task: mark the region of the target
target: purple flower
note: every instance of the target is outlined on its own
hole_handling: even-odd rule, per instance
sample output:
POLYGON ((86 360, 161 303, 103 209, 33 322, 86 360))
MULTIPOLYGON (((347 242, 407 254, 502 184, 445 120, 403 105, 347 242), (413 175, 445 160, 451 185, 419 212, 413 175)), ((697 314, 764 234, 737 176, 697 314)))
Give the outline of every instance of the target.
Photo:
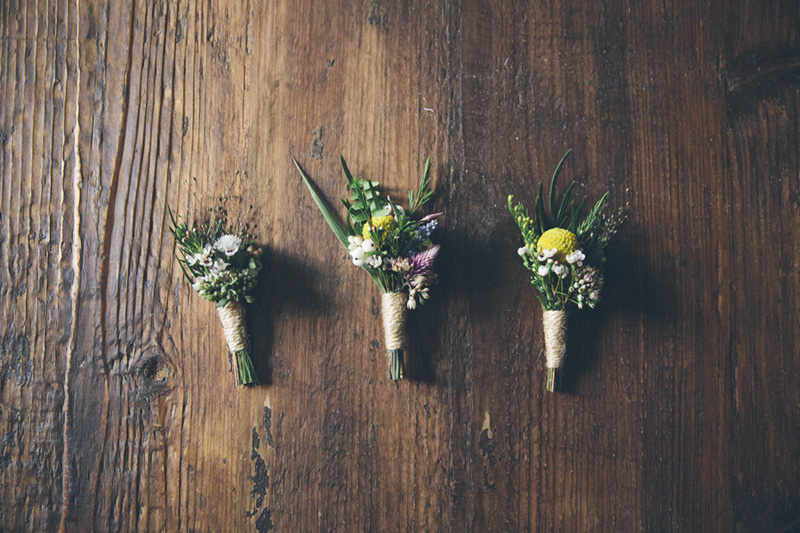
POLYGON ((417 276, 424 276, 432 269, 433 263, 438 254, 440 247, 438 244, 426 250, 411 256, 411 269, 403 275, 407 279, 411 279, 417 276))

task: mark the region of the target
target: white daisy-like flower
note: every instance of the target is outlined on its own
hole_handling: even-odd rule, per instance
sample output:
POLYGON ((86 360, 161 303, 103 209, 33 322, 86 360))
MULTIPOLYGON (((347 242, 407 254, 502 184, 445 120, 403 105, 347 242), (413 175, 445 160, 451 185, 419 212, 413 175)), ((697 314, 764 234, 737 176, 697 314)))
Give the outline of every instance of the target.
POLYGON ((547 276, 549 273, 549 269, 547 265, 540 265, 538 269, 538 274, 542 277, 547 276))
POLYGON ((215 273, 219 273, 225 270, 226 270, 229 265, 229 263, 227 263, 220 259, 219 259, 213 262, 212 269, 215 273))
POLYGON ((363 241, 361 245, 362 249, 366 252, 374 252, 377 248, 373 240, 371 239, 367 239, 363 241))
POLYGON ((585 254, 580 250, 576 250, 570 254, 566 256, 566 259, 569 264, 577 264, 577 266, 582 266, 582 263, 585 258, 585 254))
POLYGON ((201 255, 202 254, 193 254, 186 257, 187 264, 190 266, 194 266, 195 265, 199 262, 201 255))
POLYGON ((553 265, 552 269, 553 273, 554 273, 559 276, 564 277, 568 269, 565 265, 558 263, 557 263, 553 265))
POLYGON ((237 253, 242 244, 241 238, 238 236, 230 234, 226 234, 218 238, 214 244, 214 247, 219 251, 230 257, 237 253))
POLYGON ((371 256, 366 259, 366 263, 373 267, 374 268, 380 268, 383 262, 382 260, 382 256, 380 255, 374 255, 372 256, 371 256))
POLYGON ((207 267, 211 267, 213 264, 213 258, 209 256, 203 255, 199 257, 199 263, 203 266, 207 267))

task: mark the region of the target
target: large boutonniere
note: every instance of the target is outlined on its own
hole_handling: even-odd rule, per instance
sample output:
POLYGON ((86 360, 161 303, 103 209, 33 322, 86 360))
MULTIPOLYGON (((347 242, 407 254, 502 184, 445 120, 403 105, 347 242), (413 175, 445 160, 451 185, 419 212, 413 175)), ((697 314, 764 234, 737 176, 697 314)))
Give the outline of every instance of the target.
POLYGON ((427 160, 418 190, 408 192, 409 205, 407 210, 380 193, 379 182, 352 177, 343 156, 341 162, 350 197, 341 200, 346 209, 345 224, 341 223, 324 202, 296 161, 296 166, 313 199, 336 236, 347 250, 354 266, 365 269, 381 291, 381 307, 390 378, 396 382, 404 377, 404 351, 407 347, 406 324, 406 311, 424 303, 429 298, 431 286, 437 281, 432 265, 440 248, 432 242, 431 235, 437 225, 436 219, 441 212, 419 218, 418 212, 432 197, 429 174, 431 161, 427 160))
POLYGON ((622 209, 609 216, 604 211, 608 192, 584 215, 586 196, 577 206, 569 201, 575 182, 570 183, 559 202, 556 193, 557 178, 571 150, 564 155, 552 177, 549 194, 549 214, 545 208, 542 183, 540 181, 532 219, 520 201, 515 206, 513 194, 508 197, 508 206, 521 232, 522 247, 517 250, 526 268, 532 272, 531 280, 543 309, 543 323, 547 372, 546 389, 551 392, 557 389, 566 352, 567 317, 570 309, 594 308, 599 302, 604 279, 605 247, 625 217, 622 209))
POLYGON ((201 297, 214 302, 221 322, 227 345, 232 356, 234 374, 238 385, 258 384, 258 380, 250 357, 251 349, 246 328, 244 303, 253 303, 253 294, 261 266, 261 251, 244 228, 234 233, 225 227, 225 212, 222 207, 211 211, 207 220, 194 220, 189 224, 177 221, 170 208, 171 231, 176 243, 175 256, 186 278, 201 297))

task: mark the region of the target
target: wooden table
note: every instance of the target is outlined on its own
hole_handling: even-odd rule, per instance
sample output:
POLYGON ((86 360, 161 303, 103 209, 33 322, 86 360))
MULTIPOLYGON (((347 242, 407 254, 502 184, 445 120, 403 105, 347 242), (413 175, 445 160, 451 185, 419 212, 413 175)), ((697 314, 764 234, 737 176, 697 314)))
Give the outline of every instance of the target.
POLYGON ((7 0, 0 16, 0 522, 2 531, 787 531, 800 529, 800 54, 800 28, 796 3, 760 0, 711 2, 453 1, 440 2, 178 1, 7 0), (338 155, 343 153, 354 172, 383 182, 398 199, 416 183, 426 157, 432 158, 437 210, 442 211, 440 283, 430 304, 412 314, 408 380, 389 382, 375 288, 364 273, 350 265, 292 166, 294 155, 331 202, 345 193, 338 155), (605 298, 598 310, 573 315, 563 393, 544 393, 540 307, 516 253, 518 235, 505 203, 510 192, 528 204, 569 147, 575 150, 563 174, 593 199, 609 189, 613 206, 629 204, 630 218, 610 248, 605 298), (264 272, 248 319, 263 387, 236 389, 216 312, 182 280, 167 227, 167 204, 184 213, 192 205, 211 206, 223 194, 231 215, 251 223, 266 248, 264 272))

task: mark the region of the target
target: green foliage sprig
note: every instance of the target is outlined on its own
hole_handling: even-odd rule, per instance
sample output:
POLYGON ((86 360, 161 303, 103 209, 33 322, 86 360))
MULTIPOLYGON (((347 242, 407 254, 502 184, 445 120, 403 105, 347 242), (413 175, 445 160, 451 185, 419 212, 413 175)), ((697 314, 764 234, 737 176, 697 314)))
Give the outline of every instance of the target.
POLYGON ((552 310, 566 309, 572 306, 583 308, 585 304, 592 308, 598 303, 603 282, 603 270, 605 262, 605 247, 625 217, 622 210, 608 216, 604 210, 609 192, 604 193, 588 213, 584 214, 587 197, 583 197, 577 205, 570 199, 576 182, 572 180, 559 200, 557 192, 558 178, 571 151, 570 149, 560 161, 551 179, 546 210, 542 183, 539 184, 532 218, 521 202, 516 202, 513 195, 508 196, 508 206, 519 228, 523 245, 518 251, 526 268, 532 272, 531 282, 537 291, 537 297, 545 309, 552 310))
POLYGON ((320 196, 296 161, 294 161, 303 181, 333 232, 350 253, 354 264, 365 269, 382 292, 398 292, 406 290, 410 293, 409 305, 413 307, 427 298, 427 288, 435 279, 427 262, 423 264, 424 270, 415 267, 414 260, 427 250, 434 249, 433 256, 438 249, 430 240, 430 234, 436 225, 436 214, 420 219, 416 217, 418 211, 432 199, 433 192, 430 188, 430 160, 427 161, 417 189, 409 191, 409 209, 405 210, 393 203, 389 197, 380 193, 379 182, 352 176, 344 158, 340 156, 343 172, 347 181, 348 198, 340 201, 347 211, 343 225, 320 196))

